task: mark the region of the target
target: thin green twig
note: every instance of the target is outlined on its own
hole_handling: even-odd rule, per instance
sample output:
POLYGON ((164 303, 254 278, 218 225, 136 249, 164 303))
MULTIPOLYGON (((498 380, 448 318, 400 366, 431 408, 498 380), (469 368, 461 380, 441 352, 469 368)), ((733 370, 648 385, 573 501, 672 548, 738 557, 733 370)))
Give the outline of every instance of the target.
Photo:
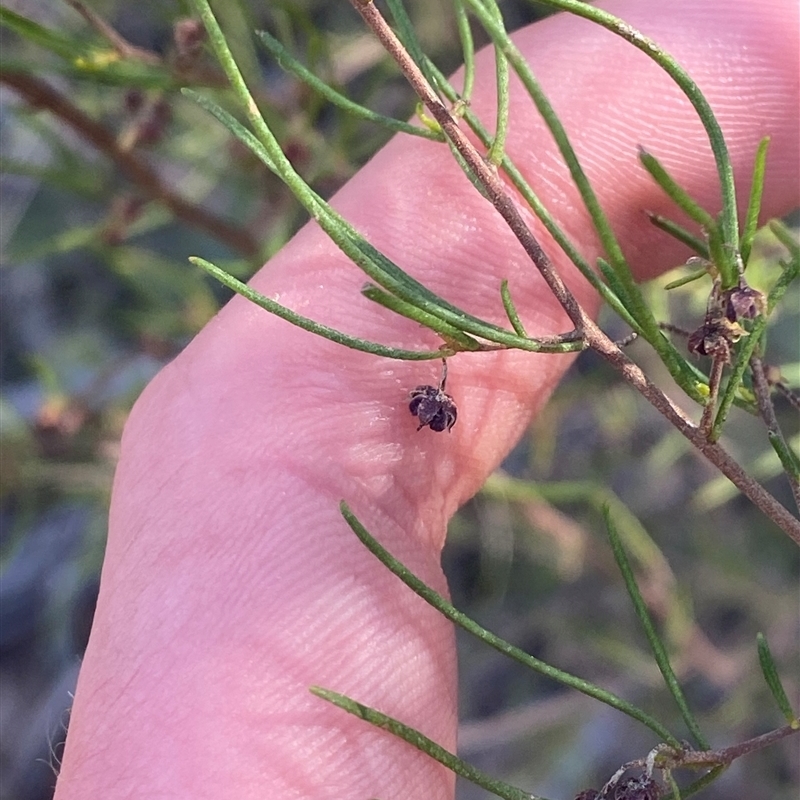
POLYGON ((546 800, 536 795, 533 795, 496 779, 492 777, 454 755, 417 730, 371 707, 365 705, 346 696, 328 689, 312 686, 310 690, 312 694, 361 719, 402 739, 441 764, 459 776, 505 800, 546 800))
POLYGON ((745 220, 741 236, 740 251, 743 264, 746 266, 749 260, 753 240, 757 230, 762 201, 766 166, 766 158, 770 137, 764 137, 760 142, 756 153, 751 188, 745 220))
POLYGON ((800 511, 800 459, 784 436, 775 413, 771 398, 771 393, 763 362, 759 355, 755 354, 750 358, 750 366, 754 393, 755 393, 760 414, 767 428, 769 441, 776 453, 786 474, 798 511, 800 511))
POLYGON ((642 723, 656 734, 660 740, 676 747, 680 747, 680 742, 666 727, 642 710, 625 700, 589 682, 551 666, 533 657, 485 629, 458 610, 418 578, 373 538, 343 500, 339 506, 344 519, 365 546, 391 571, 424 600, 457 625, 498 651, 544 676, 606 704, 642 723))
MULTIPOLYGON (((509 72, 508 61, 500 48, 495 46, 496 101, 497 105, 495 133, 486 158, 488 163, 496 167, 503 162, 505 153, 505 145, 508 131, 510 94, 509 87, 509 72)), ((503 19, 501 10, 494 0, 489 0, 487 4, 499 25, 503 26, 503 19)))
POLYGON ((203 269, 221 283, 262 308, 296 326, 329 340, 353 349, 389 358, 401 360, 429 360, 449 357, 455 352, 451 347, 444 347, 434 351, 416 351, 394 348, 348 335, 298 314, 261 294, 210 262, 198 257, 190 257, 190 262, 203 269))
POLYGON ((710 746, 700 730, 699 726, 687 703, 682 689, 672 668, 666 648, 656 630, 640 592, 631 566, 621 542, 615 524, 607 507, 604 512, 606 527, 614 556, 623 578, 636 613, 642 625, 664 680, 678 707, 686 725, 697 745, 703 750, 709 750, 710 746))
MULTIPOLYGON (((680 64, 653 41, 622 20, 599 8, 576 0, 542 0, 545 4, 593 21, 632 44, 659 65, 679 87, 696 110, 699 118, 707 133, 714 157, 720 183, 722 198, 721 224, 724 242, 735 248, 739 241, 738 211, 733 168, 722 131, 710 105, 698 86, 680 64)), ((736 251, 728 253, 727 271, 731 274, 726 275, 725 288, 734 285, 738 275, 736 267, 736 251)))
POLYGON ((670 235, 677 240, 681 242, 694 251, 700 257, 706 260, 710 259, 707 242, 700 237, 693 234, 682 226, 675 222, 659 214, 648 212, 648 216, 652 224, 670 235))
POLYGON ((781 712, 791 727, 795 729, 800 728, 800 719, 793 709, 783 686, 767 640, 763 633, 759 632, 757 636, 757 646, 760 665, 767 685, 781 712))
POLYGON ((272 55, 283 69, 294 75, 335 106, 360 119, 377 124, 393 132, 404 133, 444 143, 444 134, 427 127, 423 127, 377 113, 351 100, 321 80, 298 60, 292 56, 283 44, 265 31, 257 31, 256 33, 265 49, 272 55))

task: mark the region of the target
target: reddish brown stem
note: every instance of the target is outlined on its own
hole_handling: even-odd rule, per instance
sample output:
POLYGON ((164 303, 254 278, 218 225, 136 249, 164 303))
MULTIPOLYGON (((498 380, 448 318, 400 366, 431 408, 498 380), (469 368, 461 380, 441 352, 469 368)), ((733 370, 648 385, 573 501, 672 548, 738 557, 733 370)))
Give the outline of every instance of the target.
POLYGON ((506 222, 572 321, 577 331, 583 332, 588 345, 620 372, 623 378, 638 391, 658 410, 746 496, 769 518, 800 546, 800 521, 795 517, 755 480, 719 445, 708 441, 699 428, 690 421, 686 414, 655 386, 646 376, 600 329, 583 310, 555 270, 551 262, 526 224, 496 171, 490 167, 465 135, 371 0, 351 0, 352 4, 396 62, 410 84, 480 183, 490 201, 506 222))
POLYGON ((151 65, 157 65, 161 63, 161 59, 156 53, 137 47, 126 40, 94 11, 78 0, 66 0, 102 37, 106 39, 118 54, 124 58, 132 58, 151 65))
POLYGON ((709 377, 709 396, 706 404, 703 410, 701 421, 699 427, 701 434, 708 440, 712 430, 719 394, 719 390, 726 361, 722 357, 715 356, 712 360, 712 365, 709 377))
MULTIPOLYGON (((789 446, 784 437, 776 416, 771 397, 770 387, 763 362, 759 356, 753 356, 750 361, 753 389, 756 396, 759 412, 771 435, 780 441, 784 449, 788 451, 789 446)), ((787 470, 787 475, 797 508, 800 510, 800 483, 796 475, 787 470)))
POLYGON ((656 760, 656 765, 661 768, 674 769, 700 767, 715 767, 728 765, 738 758, 765 748, 789 736, 798 734, 800 728, 787 725, 740 743, 720 750, 697 751, 689 750, 671 755, 667 752, 661 754, 656 760))
POLYGON ((13 72, 3 72, 0 81, 12 88, 32 107, 47 109, 114 162, 121 172, 150 199, 163 203, 178 219, 217 238, 248 259, 257 259, 260 249, 257 240, 247 231, 222 219, 180 196, 165 185, 154 170, 134 152, 125 151, 118 143, 113 133, 89 116, 43 81, 28 74, 13 72))

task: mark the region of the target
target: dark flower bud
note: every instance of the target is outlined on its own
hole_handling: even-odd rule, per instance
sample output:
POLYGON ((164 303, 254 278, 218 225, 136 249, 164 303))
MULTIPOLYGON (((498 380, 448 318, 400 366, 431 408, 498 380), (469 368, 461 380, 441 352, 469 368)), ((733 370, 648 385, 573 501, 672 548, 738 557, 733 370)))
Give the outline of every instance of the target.
POLYGON ((180 58, 184 58, 191 57, 197 54, 206 37, 206 32, 201 20, 190 18, 184 18, 179 20, 174 24, 173 31, 173 38, 176 50, 180 58))
POLYGON ((707 316, 702 326, 689 335, 687 346, 689 352, 718 359, 723 359, 726 363, 730 363, 731 349, 732 344, 739 341, 744 336, 748 335, 747 331, 735 321, 731 321, 724 316, 716 317, 707 316))
POLYGON ((764 313, 766 305, 764 294, 750 287, 743 281, 739 286, 728 291, 723 294, 723 301, 725 305, 725 313, 728 320, 735 322, 741 319, 752 319, 764 313))
POLYGON ((418 418, 420 423, 417 430, 427 427, 436 432, 450 431, 457 419, 457 409, 456 404, 452 397, 444 391, 447 377, 447 364, 443 358, 442 375, 438 387, 427 385, 417 386, 410 394, 411 401, 409 407, 410 413, 418 418))
POLYGON ((723 329, 719 324, 713 322, 706 322, 699 328, 691 333, 688 339, 687 346, 689 352, 704 356, 709 356, 715 358, 722 358, 726 363, 730 363, 730 343, 723 329))

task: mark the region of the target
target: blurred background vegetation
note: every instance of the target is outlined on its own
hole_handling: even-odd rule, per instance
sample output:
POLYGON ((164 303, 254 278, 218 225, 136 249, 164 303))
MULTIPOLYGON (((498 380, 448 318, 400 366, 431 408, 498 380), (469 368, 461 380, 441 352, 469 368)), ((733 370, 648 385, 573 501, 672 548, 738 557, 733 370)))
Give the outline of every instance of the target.
MULTIPOLYGON (((91 622, 105 540, 107 507, 119 440, 127 413, 144 384, 180 350, 229 296, 185 259, 199 254, 246 278, 306 221, 288 191, 207 114, 179 94, 180 85, 198 86, 225 105, 222 77, 206 53, 185 2, 148 3, 96 0, 82 13, 75 3, 30 0, 2 4, 0 130, 2 153, 0 344, 0 800, 43 800, 51 795, 70 699, 91 622)), ((650 656, 602 532, 600 505, 614 502, 645 593, 706 733, 716 748, 731 745, 782 723, 758 670, 754 635, 765 631, 795 706, 799 677, 798 550, 706 464, 674 430, 595 357, 581 356, 545 411, 491 482, 454 520, 444 559, 456 604, 487 627, 546 661, 595 681, 648 709, 679 733, 682 725, 650 656)), ((319 75, 368 107, 404 119, 414 111, 412 93, 346 2, 238 0, 215 5, 265 114, 295 165, 322 196, 329 197, 383 144, 388 134, 331 108, 257 49, 251 30, 268 29, 319 75)), ((496 775, 550 798, 569 798, 588 786, 599 787, 622 763, 645 755, 655 743, 651 734, 617 713, 551 683, 460 636, 462 756, 496 775)), ((800 780, 795 740, 738 761, 703 797, 790 800, 800 780)), ((759 420, 735 410, 726 445, 789 506, 792 502, 759 420)), ((459 65, 459 51, 449 4, 408 3, 428 52, 446 73, 459 65)), ((799 299, 796 287, 771 331, 769 359, 793 386, 800 384, 799 299)), ((662 318, 691 329, 702 319, 707 286, 662 292, 663 281, 649 290, 662 318)), ((753 270, 768 285, 782 251, 764 234, 753 270)), ((528 3, 504 4, 509 29, 534 20, 543 10, 528 3)), ((797 411, 778 397, 777 411, 789 439, 800 436, 797 411)), ((667 379, 646 348, 633 345, 630 352, 654 378, 667 379)), ((487 796, 460 782, 460 800, 487 796)))

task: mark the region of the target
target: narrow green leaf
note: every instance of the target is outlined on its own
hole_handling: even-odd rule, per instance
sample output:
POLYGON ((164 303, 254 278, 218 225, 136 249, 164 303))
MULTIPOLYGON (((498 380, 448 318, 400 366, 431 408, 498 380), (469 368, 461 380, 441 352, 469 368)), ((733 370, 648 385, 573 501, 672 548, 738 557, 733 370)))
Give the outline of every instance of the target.
POLYGON ((800 456, 792 449, 790 444, 779 433, 772 431, 768 431, 768 439, 788 476, 796 485, 800 478, 800 456))
POLYGON ((593 684, 549 665, 533 657, 483 628, 453 606, 423 582, 387 551, 364 527, 345 502, 341 501, 340 510, 346 522, 364 545, 394 574, 425 601, 457 625, 501 653, 545 676, 608 705, 640 722, 650 729, 663 741, 673 746, 680 747, 680 742, 666 727, 636 706, 593 684))
MULTIPOLYGON (((455 0, 454 7, 457 28, 462 50, 462 58, 464 73, 464 82, 460 97, 465 105, 469 105, 474 87, 475 73, 474 43, 468 16, 462 0, 455 0)), ((440 80, 440 75, 434 75, 435 79, 440 80)))
POLYGON ((788 262, 783 262, 783 271, 769 292, 767 304, 767 314, 770 315, 781 299, 793 281, 800 277, 800 241, 792 231, 779 220, 774 220, 769 223, 770 229, 776 237, 789 251, 790 258, 788 262))
POLYGON ((527 335, 523 325, 520 319, 515 305, 509 291, 507 279, 503 279, 501 283, 501 296, 505 311, 512 326, 517 333, 521 336, 526 337, 527 335))
POLYGON ((708 247, 706 241, 690 232, 677 223, 661 215, 648 212, 648 216, 652 224, 667 233, 674 238, 691 248, 698 256, 707 260, 709 259, 708 247))
POLYGON ((670 282, 663 287, 666 292, 686 285, 693 282, 707 277, 708 273, 707 269, 701 269, 670 282))
MULTIPOLYGON (((175 80, 165 69, 130 59, 109 61, 103 58, 90 58, 86 57, 68 61, 59 61, 47 65, 48 73, 79 81, 106 86, 124 87, 126 89, 175 89, 175 80)), ((42 70, 28 60, 3 58, 3 71, 8 73, 15 72, 41 77, 42 70)))
POLYGON ((608 261, 601 257, 597 257, 597 263, 598 267, 606 282, 614 294, 620 299, 623 304, 627 304, 629 299, 626 286, 619 278, 617 273, 608 261))
POLYGON ((545 800, 529 793, 493 778, 451 753, 417 730, 373 708, 358 702, 346 696, 322 687, 312 686, 310 692, 320 698, 380 729, 385 730, 402 739, 464 779, 491 792, 498 797, 508 800, 545 800))
POLYGON ((771 220, 768 225, 771 231, 778 239, 789 251, 791 259, 800 259, 800 239, 795 231, 794 232, 780 220, 771 220))
POLYGON ((664 775, 665 781, 670 790, 670 796, 675 800, 682 800, 682 797, 680 789, 671 770, 664 775))
MULTIPOLYGON (((669 372, 686 394, 697 402, 703 402, 704 398, 698 389, 698 381, 707 382, 707 377, 695 366, 689 362, 663 334, 663 329, 661 325, 657 325, 658 334, 656 340, 651 340, 638 324, 627 312, 623 319, 630 325, 636 333, 646 338, 660 356, 664 352, 669 352, 669 363, 673 365, 669 372)), ((597 258, 598 267, 614 293, 618 293, 625 303, 626 284, 621 283, 618 278, 618 274, 607 261, 601 258, 597 258)))
POLYGON ((434 331, 459 350, 476 351, 484 349, 480 342, 465 334, 459 329, 411 304, 406 302, 374 285, 368 284, 362 288, 362 294, 369 299, 400 315, 413 320, 434 331))
POLYGON ((636 613, 642 625, 663 678, 679 709, 687 727, 699 748, 708 751, 709 746, 689 708, 682 690, 670 662, 666 647, 659 636, 651 619, 644 601, 638 588, 634 574, 607 505, 603 510, 607 531, 614 556, 624 581, 636 613))
POLYGON ((746 217, 741 236, 740 250, 743 263, 746 267, 749 260, 753 239, 758 228, 758 223, 761 207, 763 193, 767 151, 770 141, 769 137, 764 137, 760 142, 756 153, 751 188, 746 217))
MULTIPOLYGON (((681 793, 681 798, 687 798, 697 793, 715 781, 721 775, 726 771, 729 765, 721 765, 711 769, 704 775, 692 782, 689 786, 684 788, 681 793)), ((662 798, 664 800, 681 800, 671 793, 662 798)))
MULTIPOLYGON (((104 42, 99 47, 76 37, 67 36, 37 23, 7 8, 0 6, 0 24, 34 45, 53 53, 64 60, 47 66, 53 72, 84 80, 130 88, 165 88, 174 85, 174 79, 165 68, 158 65, 148 64, 136 59, 125 59, 104 42)), ((41 75, 29 60, 3 58, 3 70, 41 75)))
MULTIPOLYGON (((5 7, 0 5, 0 24, 33 44, 50 51, 65 59, 70 61, 85 53, 85 46, 74 39, 45 27, 36 22, 5 7)), ((8 65, 4 63, 4 69, 8 69, 8 65)))
POLYGON ((198 257, 190 257, 188 261, 200 267, 221 283, 262 308, 296 326, 329 340, 353 349, 379 356, 401 360, 430 360, 451 356, 453 351, 447 347, 434 351, 412 351, 389 347, 345 334, 328 326, 323 325, 296 313, 256 291, 206 260, 198 257))
POLYGON ((482 197, 488 201, 490 199, 485 188, 463 156, 455 146, 453 142, 448 139, 446 140, 452 156, 472 186, 482 197))
MULTIPOLYGON (((6 174, 30 177, 42 182, 77 195, 89 198, 94 198, 99 194, 103 187, 102 173, 95 168, 79 170, 74 169, 72 164, 65 165, 61 161, 52 165, 34 164, 7 158, 0 156, 0 174, 6 174)), ((57 160, 51 159, 52 163, 57 160)))
POLYGON ((265 31, 257 31, 256 33, 265 49, 272 55, 283 69, 294 75, 331 103, 357 118, 380 125, 393 132, 399 132, 443 142, 445 137, 442 133, 430 128, 416 126, 404 121, 380 114, 354 102, 321 80, 290 54, 283 44, 265 31))
POLYGON ((279 174, 278 170, 264 146, 254 135, 229 113, 208 98, 192 89, 182 88, 181 93, 196 103, 215 117, 228 129, 230 133, 238 139, 274 173, 279 174))
POLYGON ((783 686, 767 640, 763 633, 759 632, 757 636, 757 646, 759 661, 763 675, 772 695, 784 717, 791 726, 796 729, 800 728, 800 720, 792 708, 786 692, 783 686))
POLYGON ((715 218, 706 211, 690 197, 686 191, 670 176, 668 172, 654 156, 640 146, 639 151, 639 160, 654 180, 675 203, 692 219, 701 225, 706 231, 710 231, 717 227, 715 218))
MULTIPOLYGON (((504 159, 505 144, 508 131, 510 94, 509 89, 509 68, 507 59, 499 46, 495 45, 496 99, 497 105, 495 134, 486 157, 489 164, 496 166, 500 165, 504 159)), ((491 0, 487 4, 493 13, 498 24, 504 27, 502 13, 495 0, 491 0)))
POLYGON ((719 225, 715 223, 714 227, 706 231, 709 251, 709 259, 718 270, 723 289, 730 289, 739 284, 741 276, 740 266, 735 257, 733 246, 727 244, 722 237, 723 232, 719 225))
POLYGON ((6 254, 7 263, 31 263, 57 254, 61 255, 86 248, 90 248, 99 244, 103 231, 102 223, 85 226, 74 226, 50 233, 49 231, 40 238, 33 241, 22 247, 16 246, 10 253, 6 254))

